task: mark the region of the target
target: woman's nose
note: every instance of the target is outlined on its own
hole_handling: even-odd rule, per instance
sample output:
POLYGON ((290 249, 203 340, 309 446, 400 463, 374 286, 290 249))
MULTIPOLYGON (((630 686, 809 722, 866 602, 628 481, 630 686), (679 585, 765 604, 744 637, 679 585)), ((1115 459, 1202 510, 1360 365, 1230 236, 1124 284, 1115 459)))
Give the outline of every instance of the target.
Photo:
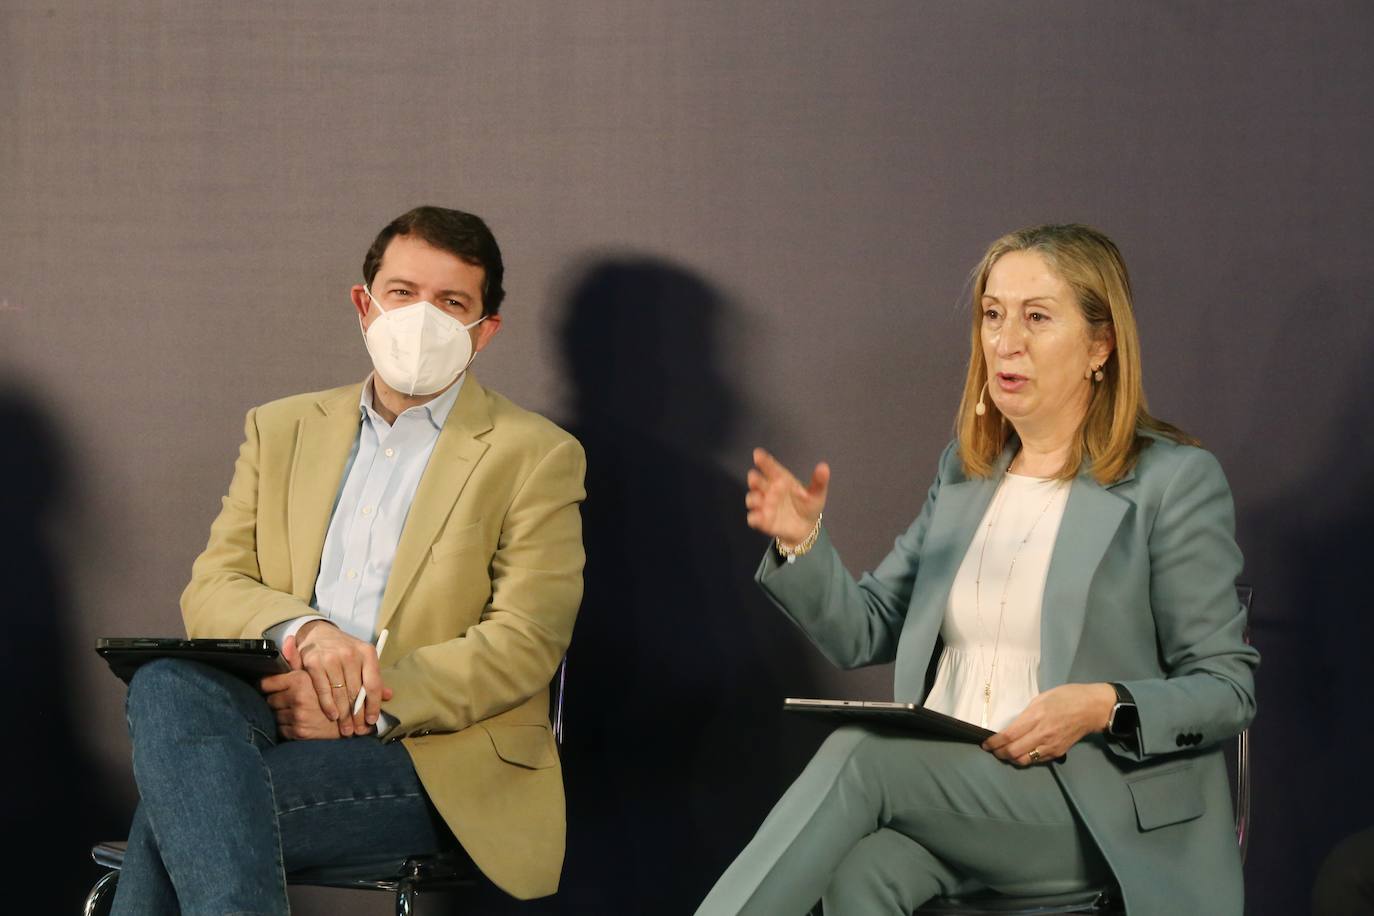
POLYGON ((1018 322, 1006 321, 1000 331, 997 340, 997 355, 1003 358, 1017 354, 1024 348, 1025 331, 1018 322))

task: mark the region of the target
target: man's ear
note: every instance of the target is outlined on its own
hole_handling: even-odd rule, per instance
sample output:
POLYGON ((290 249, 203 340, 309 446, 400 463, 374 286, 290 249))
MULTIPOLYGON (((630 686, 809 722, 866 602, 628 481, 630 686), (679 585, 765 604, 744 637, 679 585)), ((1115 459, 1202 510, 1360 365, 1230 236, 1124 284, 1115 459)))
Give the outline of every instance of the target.
POLYGON ((486 347, 498 332, 501 326, 502 317, 499 313, 487 316, 475 330, 474 352, 479 352, 486 347))
POLYGON ((354 285, 350 290, 350 297, 359 319, 365 319, 371 307, 371 301, 363 285, 354 285))

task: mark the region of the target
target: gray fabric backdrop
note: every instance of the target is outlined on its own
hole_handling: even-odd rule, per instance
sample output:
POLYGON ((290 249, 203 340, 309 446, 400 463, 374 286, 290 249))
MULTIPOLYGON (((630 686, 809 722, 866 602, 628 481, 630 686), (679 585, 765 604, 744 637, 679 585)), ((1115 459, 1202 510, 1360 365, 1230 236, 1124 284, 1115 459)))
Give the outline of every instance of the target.
MULTIPOLYGON (((346 295, 372 235, 389 217, 425 201, 487 216, 507 252, 509 298, 503 335, 475 366, 483 382, 577 430, 591 453, 588 598, 573 651, 569 764, 571 847, 562 896, 520 912, 688 912, 816 744, 819 733, 774 711, 785 693, 885 694, 889 672, 835 673, 757 597, 747 578, 763 542, 744 530, 740 499, 749 446, 762 442, 799 467, 827 457, 836 472, 828 524, 855 571, 873 564, 915 512, 949 432, 966 354, 965 276, 986 243, 1008 229, 1039 221, 1088 221, 1117 238, 1134 272, 1152 408, 1203 438, 1227 467, 1235 492, 1261 651, 1255 834, 1247 875, 1253 913, 1302 911, 1317 861, 1338 838, 1374 820, 1362 777, 1371 751, 1363 683, 1371 631, 1366 574, 1374 505, 1370 396, 1361 386, 1374 324, 1368 230, 1374 206, 1373 6, 1351 3, 420 3, 2 2, 0 9, 0 416, 6 606, 5 691, 25 737, 12 745, 11 826, 42 836, 64 907, 93 875, 81 852, 93 838, 120 834, 133 802, 119 686, 88 649, 96 635, 178 631, 177 597, 228 479, 246 408, 271 398, 360 379, 369 368, 346 295)), ((384 899, 301 894, 301 912, 387 913, 384 899)))

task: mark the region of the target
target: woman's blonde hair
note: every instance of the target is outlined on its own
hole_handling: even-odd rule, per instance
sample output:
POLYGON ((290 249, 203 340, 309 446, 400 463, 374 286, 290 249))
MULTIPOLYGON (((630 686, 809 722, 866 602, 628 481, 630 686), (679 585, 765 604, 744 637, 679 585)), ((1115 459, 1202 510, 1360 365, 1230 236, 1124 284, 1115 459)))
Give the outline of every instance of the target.
POLYGON ((1057 476, 1062 479, 1073 479, 1087 461, 1096 480, 1103 485, 1120 479, 1134 467, 1140 451, 1148 440, 1141 433, 1152 432, 1186 444, 1197 444, 1189 435, 1148 414, 1142 383, 1139 336, 1133 314, 1128 272, 1117 246, 1101 232, 1081 224, 1036 226, 1012 232, 993 242, 972 273, 972 322, 970 360, 956 425, 961 459, 966 474, 972 477, 988 477, 1013 430, 990 398, 985 399, 986 412, 980 417, 974 410, 988 376, 982 345, 982 300, 991 268, 1003 255, 1015 251, 1034 251, 1040 254, 1074 291, 1082 314, 1095 338, 1111 334, 1115 346, 1101 369, 1103 380, 1094 383, 1080 432, 1057 476))

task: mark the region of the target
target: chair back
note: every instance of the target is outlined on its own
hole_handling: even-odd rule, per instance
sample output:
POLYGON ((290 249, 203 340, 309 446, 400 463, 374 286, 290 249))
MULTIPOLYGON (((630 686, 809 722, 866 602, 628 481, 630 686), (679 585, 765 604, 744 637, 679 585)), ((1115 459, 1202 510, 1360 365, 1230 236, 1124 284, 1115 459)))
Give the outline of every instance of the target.
POLYGON ((550 719, 556 743, 561 747, 564 739, 564 705, 566 694, 566 679, 568 659, 565 653, 556 671, 550 685, 550 719))
MULTIPOLYGON (((1251 804, 1251 743, 1248 727, 1237 737, 1234 773, 1236 830, 1242 864, 1246 861, 1250 836, 1251 804)), ((1249 619, 1253 606, 1253 585, 1236 585, 1239 602, 1246 613, 1245 643, 1251 644, 1249 619)))

